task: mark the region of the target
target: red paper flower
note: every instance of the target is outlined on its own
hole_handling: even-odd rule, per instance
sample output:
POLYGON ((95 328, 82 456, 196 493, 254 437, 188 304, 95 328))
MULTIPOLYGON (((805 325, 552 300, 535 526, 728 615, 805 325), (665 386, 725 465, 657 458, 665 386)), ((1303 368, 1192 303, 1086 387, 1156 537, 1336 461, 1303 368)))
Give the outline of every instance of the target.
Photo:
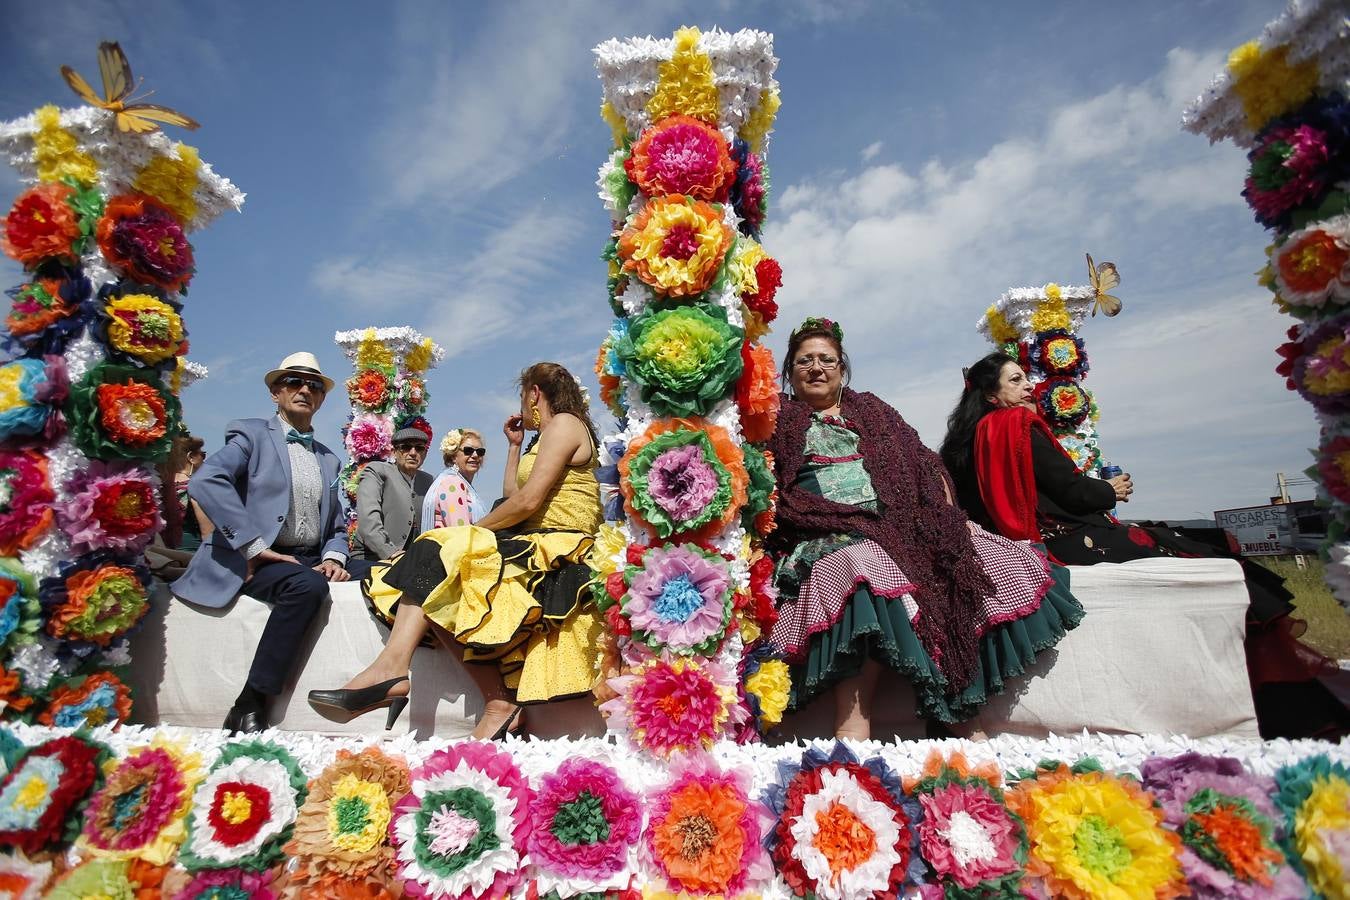
POLYGON ((0 783, 0 844, 34 854, 60 842, 67 816, 87 795, 99 775, 99 747, 75 736, 63 736, 48 741, 28 751, 0 783))
POLYGON ((168 412, 161 393, 149 384, 136 381, 129 381, 123 384, 107 383, 97 386, 96 397, 100 412, 100 424, 107 435, 117 443, 138 447, 149 445, 164 438, 168 427, 168 412))
POLYGON ((79 259, 73 245, 82 237, 78 217, 68 202, 76 193, 68 185, 57 183, 44 183, 27 190, 17 199, 5 220, 0 239, 0 249, 29 269, 48 259, 58 259, 73 264, 79 259))
POLYGON ((782 283, 782 270, 780 265, 774 258, 765 258, 756 264, 755 271, 758 287, 757 293, 742 295, 742 300, 750 310, 759 314, 766 324, 771 322, 778 316, 778 307, 775 300, 776 292, 782 283))
POLYGON ((0 555, 11 557, 17 555, 20 550, 30 548, 52 524, 54 518, 51 506, 56 497, 48 481, 47 459, 34 450, 0 450, 0 555))
POLYGON ((110 199, 96 229, 98 244, 108 262, 137 282, 155 285, 169 291, 183 291, 194 273, 193 248, 186 238, 181 225, 172 212, 152 199, 141 194, 124 194, 110 199))

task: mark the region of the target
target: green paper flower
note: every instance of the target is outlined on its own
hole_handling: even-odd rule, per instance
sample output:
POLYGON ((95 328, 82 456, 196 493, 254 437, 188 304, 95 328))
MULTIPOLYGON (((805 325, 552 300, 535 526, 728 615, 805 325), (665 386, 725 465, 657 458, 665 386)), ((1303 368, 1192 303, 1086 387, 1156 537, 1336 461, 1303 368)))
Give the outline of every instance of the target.
POLYGON ((177 399, 155 371, 122 365, 103 363, 91 369, 77 384, 71 387, 65 410, 71 436, 78 449, 88 457, 101 460, 130 459, 158 462, 168 457, 174 435, 179 431, 180 407, 177 399))
POLYGON ((726 311, 720 307, 684 306, 647 312, 633 321, 627 334, 614 347, 629 375, 639 387, 641 396, 658 416, 682 417, 707 415, 717 403, 731 393, 742 372, 741 346, 744 330, 728 325, 726 311))
POLYGON ((742 448, 746 470, 749 478, 747 489, 747 501, 742 510, 742 527, 749 532, 755 532, 755 518, 770 509, 772 505, 771 496, 776 484, 774 476, 762 451, 750 444, 744 444, 742 448))

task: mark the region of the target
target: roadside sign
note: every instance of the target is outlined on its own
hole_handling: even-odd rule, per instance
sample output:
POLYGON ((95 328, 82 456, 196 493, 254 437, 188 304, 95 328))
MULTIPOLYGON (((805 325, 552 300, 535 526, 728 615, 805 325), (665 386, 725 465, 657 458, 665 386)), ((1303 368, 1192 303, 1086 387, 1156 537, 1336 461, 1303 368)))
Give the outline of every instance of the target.
POLYGON ((1288 507, 1285 503, 1261 506, 1215 511, 1214 516, 1217 526, 1233 535, 1238 543, 1242 556, 1258 556, 1281 555, 1293 552, 1295 547, 1294 536, 1290 523, 1288 507))

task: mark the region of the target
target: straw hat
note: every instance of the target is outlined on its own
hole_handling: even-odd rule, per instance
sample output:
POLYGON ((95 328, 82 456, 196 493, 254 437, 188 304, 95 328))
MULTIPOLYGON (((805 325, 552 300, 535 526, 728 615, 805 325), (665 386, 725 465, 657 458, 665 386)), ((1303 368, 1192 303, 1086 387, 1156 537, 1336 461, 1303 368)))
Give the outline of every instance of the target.
POLYGON ((332 379, 322 373, 317 359, 312 353, 305 351, 299 351, 286 356, 277 368, 270 371, 264 376, 264 382, 270 389, 278 378, 285 374, 291 373, 316 376, 325 384, 325 392, 331 392, 335 383, 332 379))

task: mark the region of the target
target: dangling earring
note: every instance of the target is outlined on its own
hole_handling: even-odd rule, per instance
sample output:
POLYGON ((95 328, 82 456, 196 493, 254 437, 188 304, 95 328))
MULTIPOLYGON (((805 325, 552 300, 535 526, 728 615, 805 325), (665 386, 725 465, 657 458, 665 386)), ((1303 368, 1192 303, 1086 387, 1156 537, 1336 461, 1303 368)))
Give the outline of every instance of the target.
POLYGON ((541 414, 537 405, 531 405, 531 418, 532 428, 537 431, 540 428, 541 420, 541 414))

